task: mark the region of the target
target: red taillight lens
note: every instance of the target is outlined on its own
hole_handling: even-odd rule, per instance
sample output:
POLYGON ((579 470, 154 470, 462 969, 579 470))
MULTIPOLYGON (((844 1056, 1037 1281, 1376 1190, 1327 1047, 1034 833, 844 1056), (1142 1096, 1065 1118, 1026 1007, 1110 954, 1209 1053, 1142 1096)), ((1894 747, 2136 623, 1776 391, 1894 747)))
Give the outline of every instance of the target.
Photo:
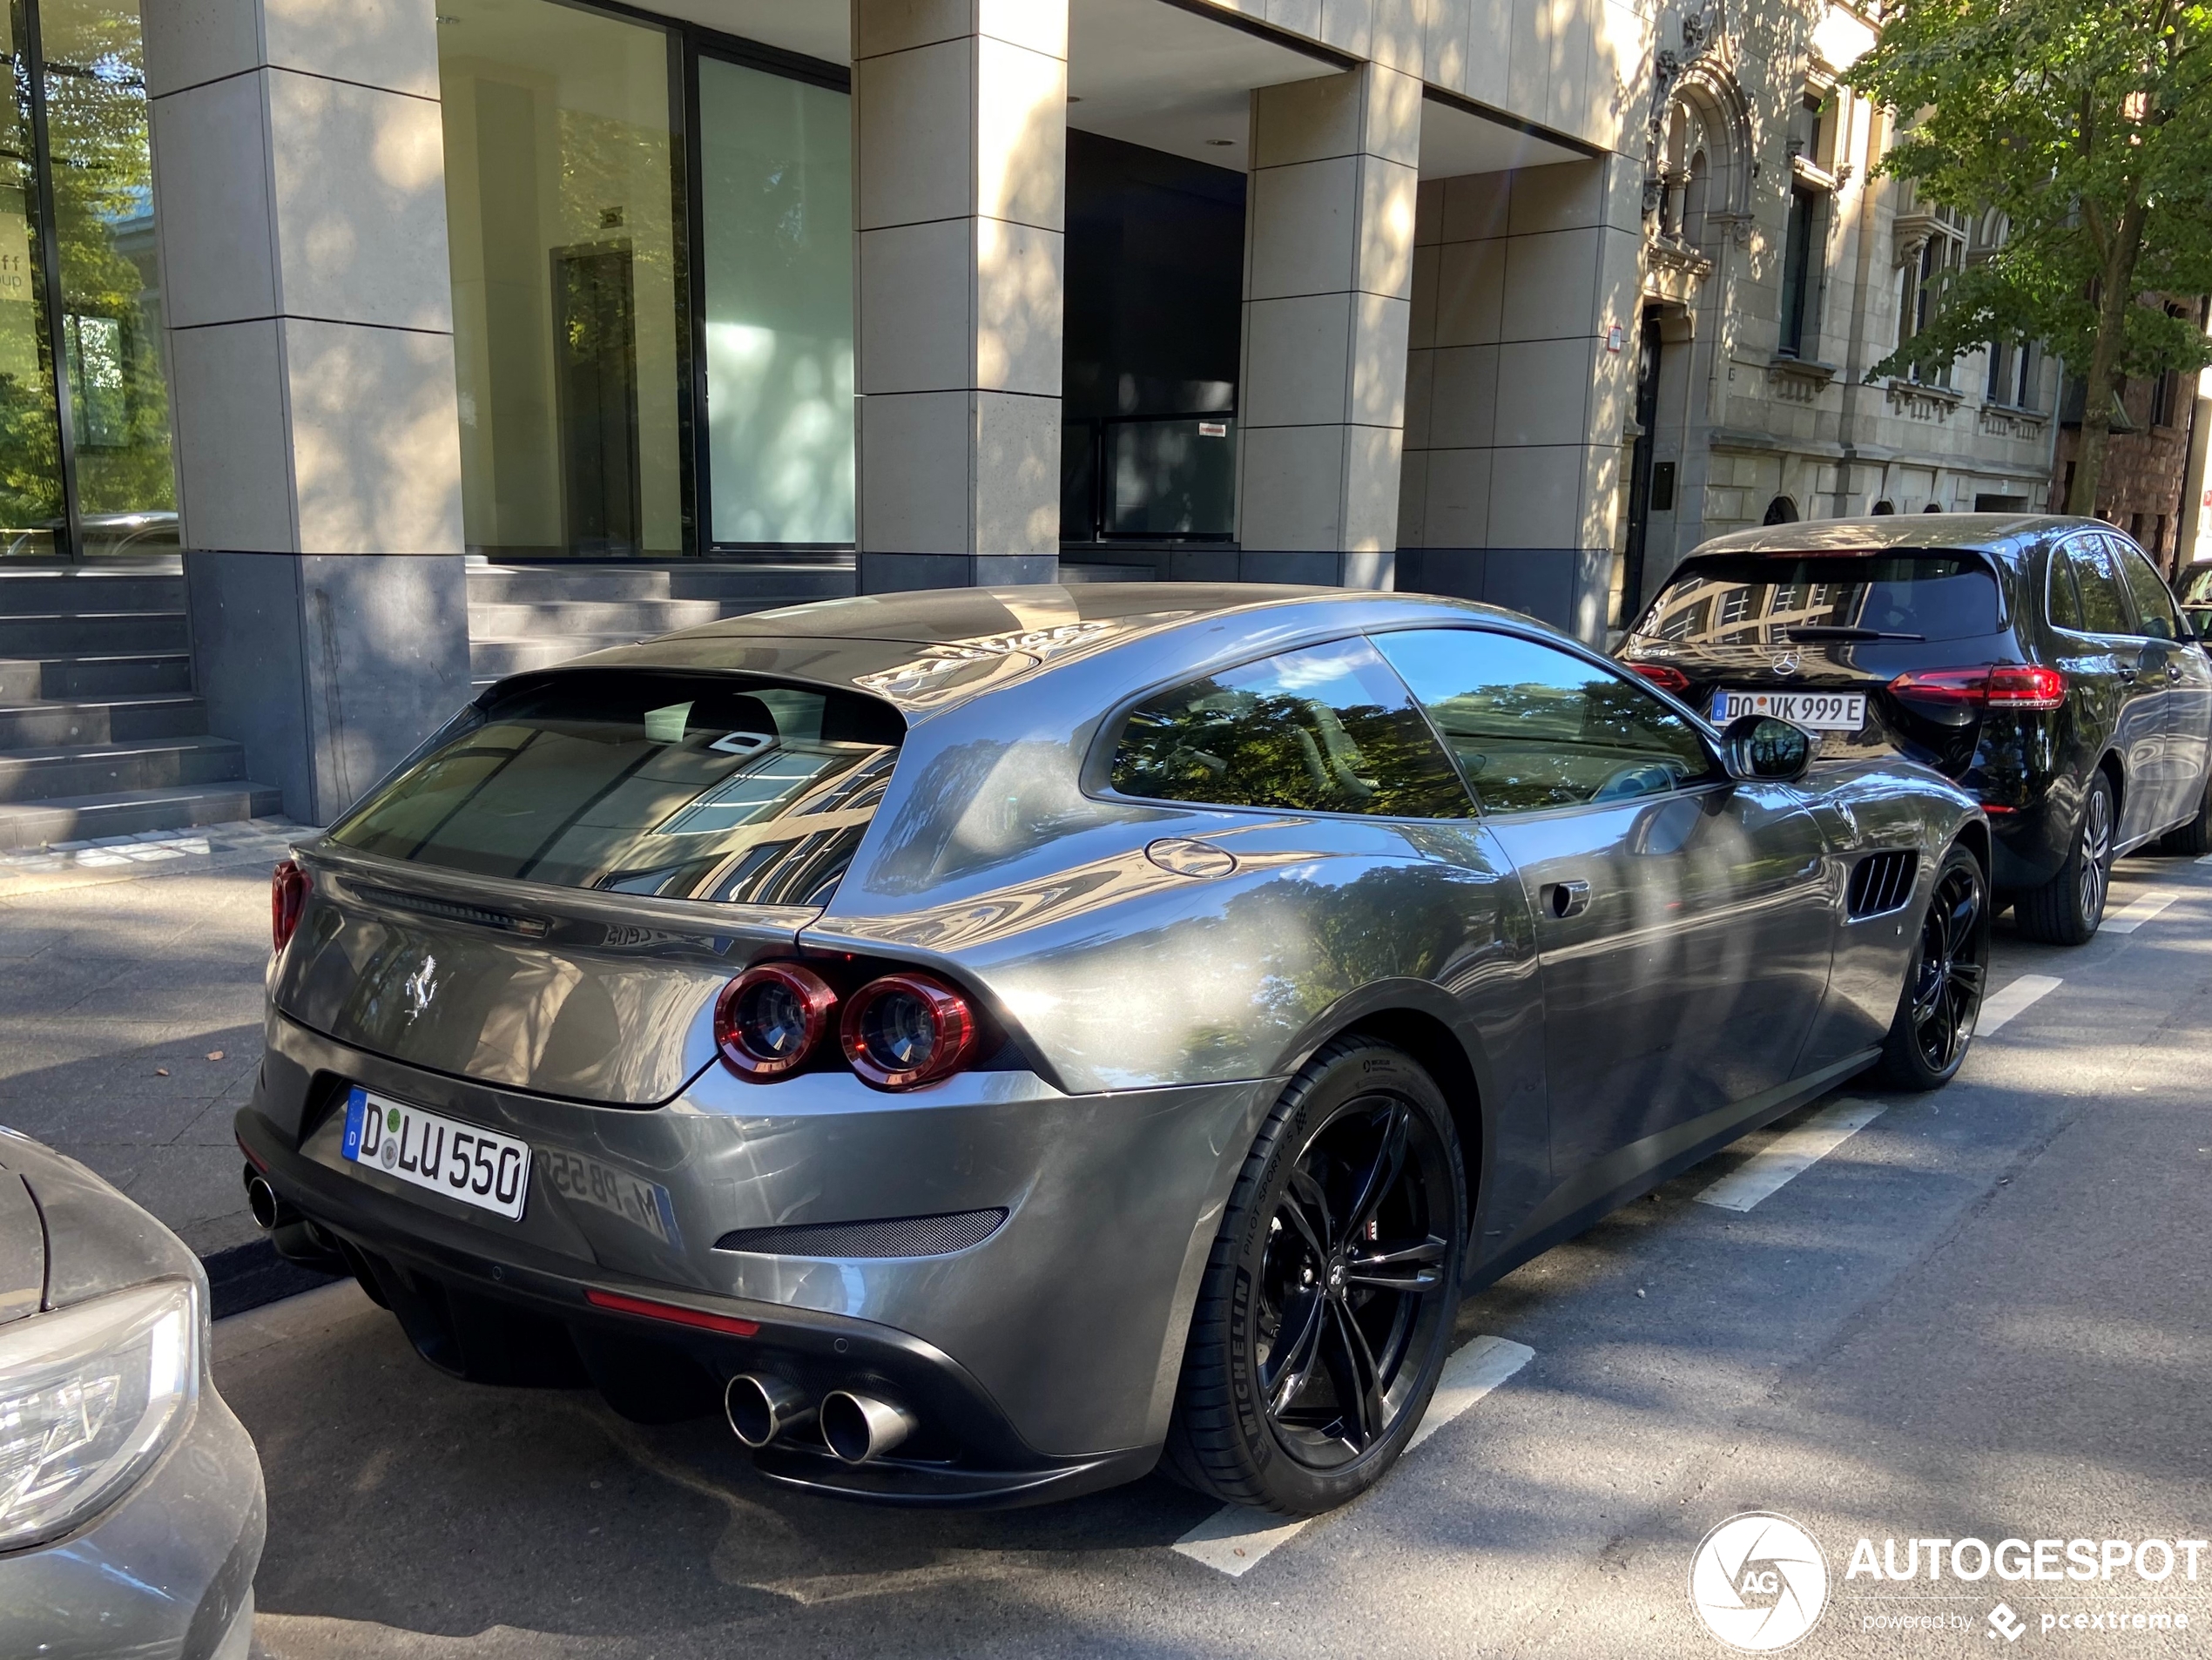
POLYGON ((918 974, 894 974, 870 982, 848 1001, 840 1023, 840 1042, 850 1066, 863 1080, 882 1090, 907 1090, 932 1083, 956 1070, 968 1056, 976 1036, 976 1020, 968 1002, 958 992, 932 977, 918 974))
POLYGON ((1989 706, 2052 711, 2063 705, 2068 690, 2066 677, 2060 670, 2039 665, 1996 665, 1990 669, 1987 696, 1989 706))
POLYGON ((273 950, 281 953, 299 925, 312 885, 310 876, 296 861, 288 859, 277 864, 273 872, 271 894, 273 950))
POLYGON ((779 962, 757 965, 727 983, 717 998, 713 1031, 720 1056, 726 1069, 748 1081, 766 1082, 784 1076, 799 1067, 815 1049, 829 1025, 838 995, 819 975, 798 964, 779 962))
POLYGON ((2065 675, 2058 670, 2040 665, 2000 665, 1978 667, 1911 671, 1894 678, 1888 689, 1898 697, 1924 703, 2025 710, 2053 710, 2062 706, 2068 689, 2065 675))
POLYGON ((1671 692, 1683 693, 1689 690, 1689 680, 1684 672, 1669 665, 1634 662, 1624 665, 1634 673, 1671 692))

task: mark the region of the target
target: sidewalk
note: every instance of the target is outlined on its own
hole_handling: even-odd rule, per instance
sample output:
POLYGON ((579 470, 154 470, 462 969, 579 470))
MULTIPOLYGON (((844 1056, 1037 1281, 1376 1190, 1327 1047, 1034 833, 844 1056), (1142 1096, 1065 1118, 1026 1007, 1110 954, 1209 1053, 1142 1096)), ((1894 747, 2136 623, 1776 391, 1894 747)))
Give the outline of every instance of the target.
POLYGON ((250 1093, 260 1057, 262 980, 269 947, 268 872, 307 828, 279 819, 257 820, 0 855, 0 1121, 85 1163, 177 1232, 203 1258, 259 1239, 245 1205, 231 1117, 250 1093))

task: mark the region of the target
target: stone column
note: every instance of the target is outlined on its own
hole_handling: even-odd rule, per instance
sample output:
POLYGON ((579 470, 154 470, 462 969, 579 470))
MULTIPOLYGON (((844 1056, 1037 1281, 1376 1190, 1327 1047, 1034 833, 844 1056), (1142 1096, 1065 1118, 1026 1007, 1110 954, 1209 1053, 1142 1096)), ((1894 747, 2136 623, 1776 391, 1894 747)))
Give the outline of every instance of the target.
POLYGON ((458 444, 434 0, 145 0, 145 43, 185 557, 196 672, 214 731, 244 743, 252 775, 280 786, 291 817, 327 824, 469 695, 458 444))
POLYGON ((1443 179, 1426 192, 1413 341, 1413 408, 1405 525, 1406 586, 1502 604, 1538 617, 1594 643, 1604 638, 1624 433, 1634 409, 1641 259, 1640 168, 1629 157, 1615 157, 1443 179))
POLYGON ((1067 0, 853 0, 860 579, 863 592, 949 585, 1050 583, 1057 577, 1064 228, 1067 0))
POLYGON ((1256 90, 1252 102, 1238 492, 1241 576, 1251 580, 1301 581, 1387 588, 1393 585, 1399 505, 1422 90, 1420 78, 1371 62, 1343 74, 1256 90))

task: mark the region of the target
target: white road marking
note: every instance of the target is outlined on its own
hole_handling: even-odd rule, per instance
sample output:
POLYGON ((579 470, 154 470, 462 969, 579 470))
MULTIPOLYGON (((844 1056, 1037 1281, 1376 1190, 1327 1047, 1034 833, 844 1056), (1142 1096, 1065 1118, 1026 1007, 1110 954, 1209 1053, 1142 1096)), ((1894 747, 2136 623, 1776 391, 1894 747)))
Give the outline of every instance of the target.
MULTIPOLYGON (((1532 1347, 1488 1334, 1477 1336, 1447 1360, 1424 1418, 1405 1448, 1409 1453, 1521 1369, 1534 1355, 1532 1347)), ((1227 1506, 1186 1533, 1172 1549, 1198 1562, 1231 1577, 1241 1576, 1316 1518, 1282 1521, 1265 1513, 1235 1505, 1227 1506)))
POLYGON ((2182 896, 2170 891, 2163 893, 2153 892, 2143 894, 2119 911, 2107 915, 2101 925, 2101 932, 2122 935, 2129 934, 2157 916, 2182 896))
POLYGON ((1745 1213, 1828 1154, 1885 1110, 1882 1104, 1844 1097, 1830 1104, 1695 1197, 1697 1202, 1745 1213))
POLYGON ((1983 1039, 1989 1036, 2063 982, 2060 977, 2026 974, 1986 998, 1977 1021, 1975 1036, 1983 1039))

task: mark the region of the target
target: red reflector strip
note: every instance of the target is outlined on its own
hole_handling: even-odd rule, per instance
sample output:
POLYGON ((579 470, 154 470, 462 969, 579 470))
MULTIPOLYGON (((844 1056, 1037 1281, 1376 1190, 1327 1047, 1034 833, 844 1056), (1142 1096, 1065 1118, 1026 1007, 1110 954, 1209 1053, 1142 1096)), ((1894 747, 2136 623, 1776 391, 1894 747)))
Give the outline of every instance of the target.
POLYGON ((2020 809, 2016 806, 1984 802, 1983 806, 1986 813, 1993 814, 2009 814, 2018 813, 2020 809))
POLYGON ((758 1322, 688 1307, 596 1289, 586 1289, 587 1302, 597 1307, 689 1326, 745 1337, 756 1335, 759 1328, 758 1322))
POLYGON ((1678 693, 1687 692, 1689 685, 1688 676, 1683 671, 1668 665, 1637 663, 1625 665, 1632 672, 1670 692, 1678 693))
POLYGON ((246 1159, 259 1171, 266 1175, 270 1169, 266 1161, 258 1155, 239 1137, 234 1137, 236 1143, 246 1159))

